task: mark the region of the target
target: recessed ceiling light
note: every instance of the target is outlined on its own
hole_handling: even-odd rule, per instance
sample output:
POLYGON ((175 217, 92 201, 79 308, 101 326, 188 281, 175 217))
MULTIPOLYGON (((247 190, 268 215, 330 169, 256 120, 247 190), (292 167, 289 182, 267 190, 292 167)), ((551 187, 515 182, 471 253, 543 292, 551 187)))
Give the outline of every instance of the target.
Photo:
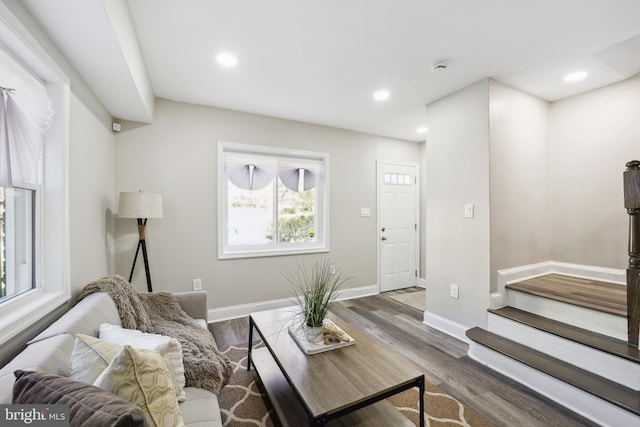
POLYGON ((574 82, 582 80, 588 76, 587 72, 583 71, 577 71, 579 72, 575 72, 568 74, 564 77, 564 81, 567 82, 574 82))
POLYGON ((390 93, 386 90, 379 90, 375 92, 373 96, 375 100, 379 101, 383 101, 386 100, 390 97, 390 93))
POLYGON ((227 67, 232 67, 236 65, 238 61, 236 56, 232 54, 228 53, 221 53, 216 56, 216 58, 217 62, 221 65, 227 67))
POLYGON ((417 133, 422 134, 426 134, 428 132, 428 128, 423 126, 422 127, 418 127, 416 130, 417 133))

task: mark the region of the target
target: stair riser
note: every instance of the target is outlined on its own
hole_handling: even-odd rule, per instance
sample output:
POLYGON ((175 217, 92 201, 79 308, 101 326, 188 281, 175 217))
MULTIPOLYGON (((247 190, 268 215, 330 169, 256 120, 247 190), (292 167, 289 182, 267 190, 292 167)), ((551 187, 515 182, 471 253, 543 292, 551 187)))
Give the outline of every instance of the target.
POLYGON ((559 380, 474 342, 471 342, 468 353, 469 357, 478 362, 517 381, 579 414, 603 426, 612 427, 639 425, 640 419, 632 413, 559 380))
POLYGON ((509 290, 507 294, 508 305, 565 323, 606 335, 625 341, 627 340, 627 327, 626 318, 586 308, 517 291, 509 290))
POLYGON ((634 390, 640 391, 640 365, 627 360, 557 336, 506 318, 501 316, 490 313, 488 319, 488 330, 511 340, 527 346, 570 364, 591 372, 634 390))

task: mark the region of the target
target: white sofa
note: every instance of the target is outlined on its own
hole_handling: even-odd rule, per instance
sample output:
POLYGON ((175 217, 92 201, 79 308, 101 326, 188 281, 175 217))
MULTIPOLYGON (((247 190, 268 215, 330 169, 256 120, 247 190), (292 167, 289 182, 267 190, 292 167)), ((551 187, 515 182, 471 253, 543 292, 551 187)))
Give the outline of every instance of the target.
MULTIPOLYGON (((0 404, 10 404, 12 400, 12 391, 15 380, 14 371, 18 370, 33 371, 40 371, 62 376, 68 376, 71 357, 74 346, 76 333, 98 336, 100 324, 107 323, 121 325, 116 305, 106 293, 94 293, 85 298, 28 343, 26 348, 0 370, 0 404)), ((186 399, 180 406, 185 425, 189 427, 222 427, 222 422, 217 396, 209 391, 192 387, 185 387, 186 399)), ((178 299, 183 310, 206 327, 207 310, 207 292, 185 292, 172 294, 178 299)))

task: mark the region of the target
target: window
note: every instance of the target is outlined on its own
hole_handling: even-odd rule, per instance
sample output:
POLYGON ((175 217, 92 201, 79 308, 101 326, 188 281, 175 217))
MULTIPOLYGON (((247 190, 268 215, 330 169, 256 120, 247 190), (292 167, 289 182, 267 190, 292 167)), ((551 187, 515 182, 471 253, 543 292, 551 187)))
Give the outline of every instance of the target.
POLYGON ((34 275, 35 205, 35 190, 19 188, 6 188, 0 187, 0 303, 12 297, 33 289, 35 285, 34 275))
POLYGON ((329 251, 327 202, 329 154, 275 148, 225 143, 220 142, 218 151, 219 211, 219 259, 329 251))
MULTIPOLYGON (((41 114, 45 114, 48 129, 37 145, 29 145, 29 156, 7 162, 8 156, 0 154, 0 221, 1 225, 0 250, 0 345, 13 338, 58 308, 70 299, 71 293, 69 279, 67 165, 69 106, 69 79, 52 58, 4 3, 0 1, 0 87, 4 88, 3 93, 5 113, 16 105, 9 105, 9 98, 13 98, 16 103, 36 123, 44 124, 41 114), (48 106, 33 100, 47 98, 48 106), (26 157, 39 159, 35 164, 26 157)), ((7 117, 0 127, 5 142, 16 143, 15 134, 27 131, 30 137, 42 132, 33 132, 7 117)))

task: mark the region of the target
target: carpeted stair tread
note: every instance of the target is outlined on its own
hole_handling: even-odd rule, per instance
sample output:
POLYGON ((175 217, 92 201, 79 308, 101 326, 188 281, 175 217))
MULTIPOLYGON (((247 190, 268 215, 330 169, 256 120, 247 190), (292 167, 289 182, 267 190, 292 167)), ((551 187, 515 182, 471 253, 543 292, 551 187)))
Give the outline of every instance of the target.
POLYGON ((478 327, 474 327, 466 331, 467 337, 473 341, 564 382, 620 407, 635 414, 640 416, 640 392, 636 391, 552 357, 531 348, 495 334, 478 327))
POLYGON ((518 291, 600 311, 626 317, 627 310, 626 301, 626 287, 622 285, 588 279, 556 274, 545 275, 507 284, 506 289, 518 291))
POLYGON ((488 309, 489 312, 543 331, 581 344, 625 359, 640 364, 640 353, 637 347, 630 345, 625 341, 591 331, 561 322, 513 307, 508 306, 497 309, 488 309))

